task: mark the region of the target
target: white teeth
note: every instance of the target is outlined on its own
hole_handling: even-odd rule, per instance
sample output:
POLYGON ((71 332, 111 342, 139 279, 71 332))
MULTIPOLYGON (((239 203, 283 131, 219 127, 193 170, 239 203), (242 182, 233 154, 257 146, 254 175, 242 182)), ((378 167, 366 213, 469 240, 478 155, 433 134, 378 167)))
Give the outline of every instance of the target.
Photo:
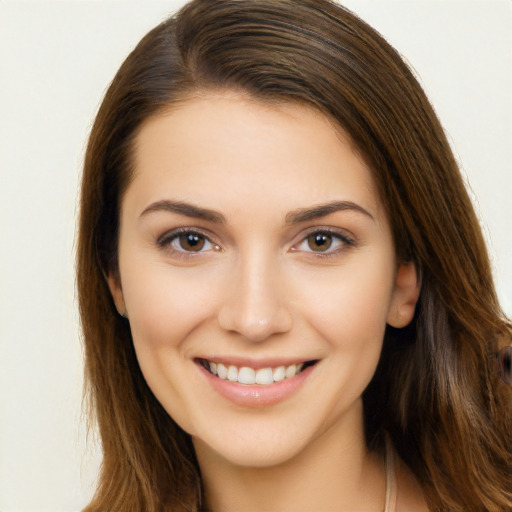
POLYGON ((276 368, 275 368, 273 372, 273 380, 276 382, 283 380, 285 377, 285 368, 284 366, 280 366, 276 368))
POLYGON ((255 384, 257 381, 256 373, 254 369, 247 367, 242 367, 238 372, 238 381, 239 383, 248 385, 255 384))
POLYGON ((264 368, 257 370, 257 371, 255 375, 255 380, 256 384, 263 385, 269 385, 273 383, 274 382, 272 370, 271 368, 264 368))
POLYGON ((292 378, 302 371, 305 363, 294 364, 286 366, 281 366, 273 368, 269 367, 257 369, 246 367, 239 368, 234 365, 227 366, 222 363, 216 363, 212 361, 204 361, 204 364, 210 371, 213 375, 217 375, 220 379, 247 385, 270 385, 288 378, 292 378))
POLYGON ((295 376, 296 372, 296 365, 292 364, 292 365, 287 366, 285 370, 285 377, 288 378, 295 376))
POLYGON ((218 363, 217 366, 217 373, 218 377, 225 380, 227 378, 227 374, 228 372, 226 367, 222 363, 218 363))
POLYGON ((228 369, 227 375, 227 379, 232 382, 237 382, 238 378, 238 370, 236 366, 230 365, 228 369))

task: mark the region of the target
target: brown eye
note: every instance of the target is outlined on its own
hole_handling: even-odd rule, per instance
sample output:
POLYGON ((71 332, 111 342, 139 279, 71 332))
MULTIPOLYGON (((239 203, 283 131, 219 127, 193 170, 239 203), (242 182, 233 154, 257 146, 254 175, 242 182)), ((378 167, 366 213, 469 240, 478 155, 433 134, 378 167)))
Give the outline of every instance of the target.
POLYGON ((323 229, 319 228, 314 231, 311 231, 302 238, 300 242, 293 246, 291 250, 294 251, 315 254, 320 257, 332 256, 335 257, 341 255, 344 251, 344 250, 355 246, 355 241, 343 233, 334 232, 329 229, 323 229))
POLYGON ((501 378, 507 385, 512 386, 512 346, 502 348, 497 354, 498 370, 499 374, 501 378))
POLYGON ((319 252, 323 252, 327 250, 331 247, 333 240, 332 234, 324 233, 315 233, 308 236, 307 239, 308 246, 312 251, 319 252))
POLYGON ((212 242, 210 238, 199 231, 180 228, 164 234, 156 241, 158 246, 163 250, 171 251, 171 255, 182 257, 190 256, 211 251, 220 252, 221 250, 220 246, 212 242))
POLYGON ((199 234, 195 233, 181 233, 178 238, 179 245, 182 250, 189 252, 199 252, 204 248, 206 241, 205 237, 199 234))

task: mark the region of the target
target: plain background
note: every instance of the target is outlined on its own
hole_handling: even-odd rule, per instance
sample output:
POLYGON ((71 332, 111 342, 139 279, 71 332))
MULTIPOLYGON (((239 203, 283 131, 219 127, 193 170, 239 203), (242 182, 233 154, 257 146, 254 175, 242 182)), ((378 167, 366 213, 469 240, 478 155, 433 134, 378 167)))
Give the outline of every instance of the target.
MULTIPOLYGON (((104 90, 127 53, 150 28, 181 5, 182 1, 0 1, 0 475, 0 511, 73 511, 84 506, 91 494, 101 452, 92 434, 87 444, 81 406, 82 359, 74 290, 73 260, 77 190, 86 138, 104 90)), ((465 175, 471 185, 490 248, 499 293, 506 312, 512 315, 512 239, 509 232, 512 218, 512 2, 508 0, 401 0, 348 0, 344 3, 376 28, 412 63, 443 123, 465 175)))

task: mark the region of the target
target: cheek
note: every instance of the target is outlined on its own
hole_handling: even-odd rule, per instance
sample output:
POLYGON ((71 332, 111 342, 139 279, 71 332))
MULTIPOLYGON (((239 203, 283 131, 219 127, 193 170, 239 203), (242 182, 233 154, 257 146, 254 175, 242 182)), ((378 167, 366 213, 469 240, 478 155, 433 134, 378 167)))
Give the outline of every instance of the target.
POLYGON ((311 282, 303 281, 297 303, 308 304, 303 310, 308 323, 334 348, 352 349, 358 353, 365 350, 380 351, 390 305, 393 286, 392 262, 377 262, 373 261, 369 264, 353 265, 320 275, 315 275, 311 282))
POLYGON ((192 279, 188 272, 160 264, 154 266, 126 265, 125 271, 123 275, 128 277, 123 281, 123 290, 135 344, 148 343, 156 346, 160 344, 178 346, 183 339, 194 329, 204 321, 211 316, 214 304, 212 294, 206 291, 217 289, 213 278, 205 273, 202 277, 192 279))
POLYGON ((121 269, 121 276, 125 276, 123 283, 123 291, 131 329, 133 342, 140 368, 148 385, 157 399, 178 424, 189 433, 194 433, 193 422, 190 413, 193 396, 189 396, 190 390, 184 385, 194 364, 187 356, 188 346, 186 342, 203 323, 212 317, 214 306, 214 297, 204 290, 216 290, 211 276, 205 276, 199 279, 203 286, 197 286, 198 279, 191 279, 184 270, 178 271, 167 265, 137 265, 127 261, 121 269))
POLYGON ((304 314, 307 322, 322 340, 329 354, 328 363, 333 379, 333 389, 339 389, 338 393, 333 394, 329 406, 335 415, 340 414, 351 404, 359 399, 373 377, 380 358, 393 282, 391 273, 384 274, 376 269, 370 270, 368 268, 360 270, 352 268, 350 272, 339 272, 336 278, 325 281, 324 286, 317 286, 323 284, 317 280, 316 294, 309 295, 308 307, 304 314))

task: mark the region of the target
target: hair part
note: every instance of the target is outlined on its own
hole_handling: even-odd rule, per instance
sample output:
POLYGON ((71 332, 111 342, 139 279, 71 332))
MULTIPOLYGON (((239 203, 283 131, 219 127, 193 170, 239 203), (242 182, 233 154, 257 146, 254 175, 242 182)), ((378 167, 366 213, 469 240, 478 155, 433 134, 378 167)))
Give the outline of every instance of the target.
POLYGON ((107 92, 92 129, 85 158, 81 194, 77 265, 77 283, 85 349, 87 390, 101 434, 104 456, 97 494, 85 511, 193 511, 201 509, 202 491, 200 474, 190 439, 160 405, 148 387, 138 365, 127 321, 117 314, 104 275, 117 272, 117 248, 121 200, 134 175, 133 154, 137 135, 145 120, 173 108, 194 95, 212 91, 239 91, 265 103, 297 102, 311 106, 335 121, 348 135, 372 171, 393 232, 398 259, 414 262, 422 277, 422 290, 413 324, 402 330, 387 327, 381 359, 374 379, 363 395, 366 435, 369 445, 378 451, 387 430, 402 458, 419 478, 431 511, 506 510, 512 507, 511 392, 497 380, 494 357, 500 345, 511 342, 511 327, 500 309, 494 289, 489 260, 479 224, 442 127, 416 79, 395 50, 378 33, 345 8, 325 0, 195 0, 147 34, 123 63, 107 92))

